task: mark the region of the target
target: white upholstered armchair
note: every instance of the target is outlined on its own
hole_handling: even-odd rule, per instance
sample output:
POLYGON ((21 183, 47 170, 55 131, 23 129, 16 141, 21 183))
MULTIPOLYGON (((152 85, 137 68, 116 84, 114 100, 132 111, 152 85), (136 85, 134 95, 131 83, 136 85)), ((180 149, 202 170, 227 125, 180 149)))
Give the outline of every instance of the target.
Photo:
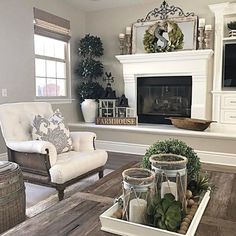
POLYGON ((19 164, 23 172, 25 180, 34 183, 57 188, 59 200, 64 199, 64 189, 69 185, 75 183, 82 178, 86 177, 95 173, 99 173, 99 178, 103 177, 103 172, 107 159, 107 152, 103 150, 95 150, 94 142, 96 137, 95 133, 89 132, 70 132, 73 150, 59 154, 57 154, 56 148, 51 142, 45 141, 32 140, 32 124, 35 116, 39 115, 46 118, 50 117, 53 113, 51 104, 42 102, 30 102, 28 103, 13 103, 0 105, 0 123, 3 136, 5 140, 8 151, 8 159, 19 164))

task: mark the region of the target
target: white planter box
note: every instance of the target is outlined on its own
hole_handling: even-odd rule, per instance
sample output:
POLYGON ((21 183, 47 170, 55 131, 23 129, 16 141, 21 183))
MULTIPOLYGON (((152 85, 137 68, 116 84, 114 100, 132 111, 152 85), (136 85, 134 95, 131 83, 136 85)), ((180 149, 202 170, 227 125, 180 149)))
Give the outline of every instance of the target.
MULTIPOLYGON (((100 214, 100 219, 102 227, 101 230, 115 234, 125 236, 145 236, 143 235, 150 236, 183 236, 183 234, 181 234, 160 229, 143 225, 130 222, 114 218, 111 217, 114 212, 118 209, 118 203, 116 203, 110 208, 101 215, 100 214)), ((210 191, 207 191, 204 196, 191 223, 187 232, 185 236, 194 236, 202 216, 206 208, 210 198, 210 191)))

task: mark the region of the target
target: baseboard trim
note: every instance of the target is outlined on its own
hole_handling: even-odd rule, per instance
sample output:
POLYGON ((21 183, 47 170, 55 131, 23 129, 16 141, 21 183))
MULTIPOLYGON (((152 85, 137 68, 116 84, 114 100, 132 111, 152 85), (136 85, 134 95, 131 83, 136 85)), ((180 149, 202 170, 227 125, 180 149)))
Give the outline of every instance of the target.
POLYGON ((1 153, 0 156, 0 161, 6 161, 7 159, 7 153, 1 153))
POLYGON ((112 152, 126 153, 129 154, 144 155, 146 151, 146 150, 149 146, 148 145, 136 144, 130 143, 116 142, 100 140, 96 140, 96 148, 101 149, 103 149, 112 152))
MULTIPOLYGON (((116 142, 100 140, 96 140, 96 147, 99 149, 104 149, 111 152, 116 152, 123 153, 140 155, 144 155, 146 151, 149 147, 149 145, 137 144, 130 143, 116 142)), ((236 166, 236 154, 227 153, 213 152, 197 150, 195 150, 199 157, 201 161, 201 162, 213 164, 225 165, 236 166)))

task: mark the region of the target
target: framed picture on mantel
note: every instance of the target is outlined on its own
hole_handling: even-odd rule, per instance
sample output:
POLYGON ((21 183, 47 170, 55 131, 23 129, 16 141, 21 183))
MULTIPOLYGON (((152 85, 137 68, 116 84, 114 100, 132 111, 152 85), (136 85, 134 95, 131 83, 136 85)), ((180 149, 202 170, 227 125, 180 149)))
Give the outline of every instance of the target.
MULTIPOLYGON (((177 49, 180 50, 195 50, 197 46, 197 16, 191 16, 189 17, 183 17, 169 18, 166 20, 156 20, 144 22, 134 23, 132 27, 132 53, 135 54, 142 53, 146 53, 144 45, 144 36, 146 32, 146 30, 149 30, 153 26, 155 31, 155 25, 165 23, 165 21, 171 21, 176 23, 182 32, 183 34, 183 44, 182 49, 177 49)), ((171 27, 169 27, 163 34, 162 36, 169 41, 169 36, 171 32, 171 27)))

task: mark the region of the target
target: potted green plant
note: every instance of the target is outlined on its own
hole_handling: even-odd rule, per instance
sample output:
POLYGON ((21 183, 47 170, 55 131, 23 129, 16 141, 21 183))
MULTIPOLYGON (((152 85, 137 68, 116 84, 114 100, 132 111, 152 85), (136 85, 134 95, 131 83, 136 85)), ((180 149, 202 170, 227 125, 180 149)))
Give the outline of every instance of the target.
POLYGON ((103 54, 104 48, 103 50, 103 45, 100 38, 96 36, 93 36, 88 33, 85 37, 80 40, 78 50, 78 54, 82 57, 76 69, 76 72, 78 76, 79 81, 77 91, 81 104, 81 109, 86 123, 87 122, 95 122, 97 115, 98 105, 96 100, 101 97, 104 92, 103 88, 97 80, 103 75, 103 64, 98 60, 103 54))
POLYGON ((200 160, 197 155, 192 148, 182 141, 177 139, 169 139, 167 140, 159 141, 150 146, 147 150, 143 158, 142 162, 142 166, 145 168, 151 169, 151 164, 149 160, 149 159, 152 155, 159 154, 170 153, 183 156, 187 158, 188 160, 187 166, 188 172, 188 182, 189 184, 191 180, 195 180, 199 175, 201 166, 200 161, 200 160))

